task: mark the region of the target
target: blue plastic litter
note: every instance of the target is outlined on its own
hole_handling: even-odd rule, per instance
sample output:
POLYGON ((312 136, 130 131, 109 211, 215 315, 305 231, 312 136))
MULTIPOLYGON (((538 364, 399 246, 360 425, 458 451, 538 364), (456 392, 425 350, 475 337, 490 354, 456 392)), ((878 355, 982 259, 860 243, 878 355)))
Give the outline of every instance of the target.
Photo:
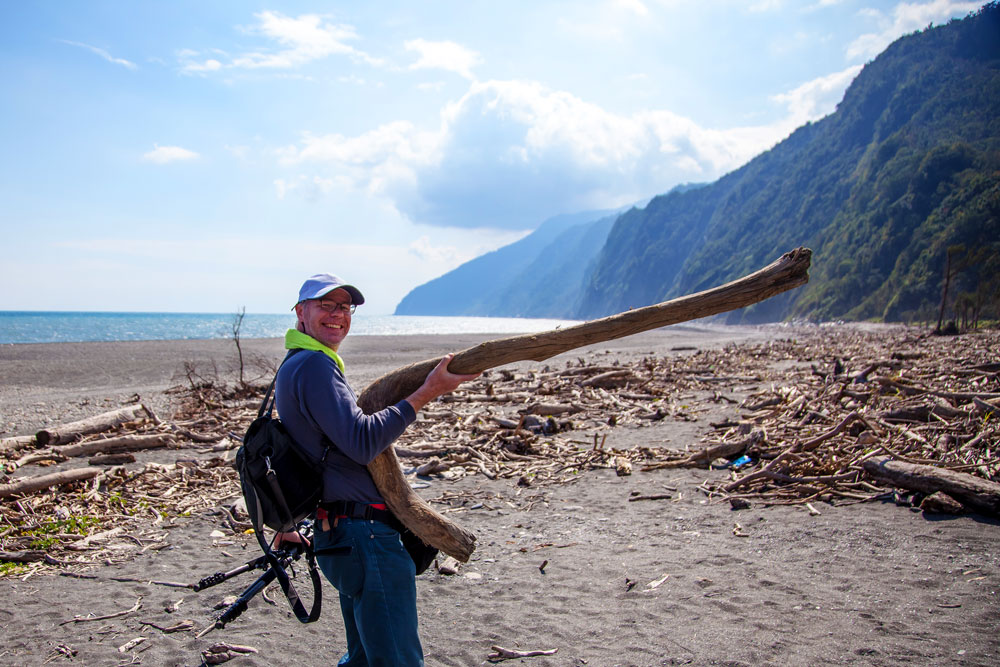
POLYGON ((733 468, 739 468, 752 462, 752 459, 748 456, 745 455, 731 462, 730 466, 733 468))

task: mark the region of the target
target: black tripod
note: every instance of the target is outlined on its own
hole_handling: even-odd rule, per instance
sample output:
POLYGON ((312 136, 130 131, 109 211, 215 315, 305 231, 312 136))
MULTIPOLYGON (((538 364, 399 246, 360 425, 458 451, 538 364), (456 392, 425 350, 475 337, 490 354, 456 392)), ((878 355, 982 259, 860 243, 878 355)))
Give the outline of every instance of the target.
MULTIPOLYGON (((311 554, 302 543, 288 543, 279 550, 270 549, 263 555, 227 572, 218 572, 202 579, 192 586, 193 590, 200 591, 219 584, 242 574, 259 569, 264 571, 237 599, 234 603, 226 608, 213 625, 209 626, 199 633, 199 638, 213 629, 222 629, 227 624, 239 617, 247 608, 250 600, 276 579, 289 601, 295 614, 301 622, 312 622, 318 618, 321 600, 318 572, 311 554), (313 611, 307 613, 285 570, 306 553, 314 589, 313 611)), ((299 526, 299 535, 304 539, 311 539, 312 527, 311 522, 302 522, 299 526)))

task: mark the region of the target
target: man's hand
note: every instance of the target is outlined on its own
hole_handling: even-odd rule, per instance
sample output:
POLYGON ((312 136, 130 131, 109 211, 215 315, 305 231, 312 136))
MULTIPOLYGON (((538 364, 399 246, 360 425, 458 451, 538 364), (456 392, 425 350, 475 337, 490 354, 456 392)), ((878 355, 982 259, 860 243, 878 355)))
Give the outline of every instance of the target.
POLYGON ((296 531, 276 533, 273 543, 273 549, 282 549, 286 544, 291 545, 301 544, 304 545, 308 545, 309 541, 296 531))
POLYGON ((470 374, 455 374, 448 371, 447 366, 455 355, 449 354, 442 359, 427 377, 421 387, 405 399, 417 412, 429 402, 442 395, 453 391, 462 383, 479 377, 480 373, 470 374))

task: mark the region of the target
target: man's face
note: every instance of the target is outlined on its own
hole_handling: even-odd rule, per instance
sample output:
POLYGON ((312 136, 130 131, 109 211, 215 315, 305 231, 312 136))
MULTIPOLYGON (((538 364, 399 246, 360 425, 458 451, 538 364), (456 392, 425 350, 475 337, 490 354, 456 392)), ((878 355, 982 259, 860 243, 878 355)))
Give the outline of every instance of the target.
POLYGON ((351 304, 351 298, 349 293, 343 289, 338 288, 318 299, 313 299, 298 303, 295 308, 299 323, 299 329, 308 335, 335 351, 347 335, 350 329, 351 321, 351 314, 349 310, 345 310, 343 306, 351 304))

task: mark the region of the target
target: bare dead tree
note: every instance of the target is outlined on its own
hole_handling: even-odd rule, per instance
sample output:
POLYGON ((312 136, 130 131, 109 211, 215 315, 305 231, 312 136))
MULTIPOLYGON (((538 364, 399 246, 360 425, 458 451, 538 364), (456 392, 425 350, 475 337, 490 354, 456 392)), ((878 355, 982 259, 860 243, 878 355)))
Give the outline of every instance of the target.
POLYGON ((946 253, 946 260, 942 290, 942 294, 937 325, 935 332, 941 334, 944 315, 946 307, 949 289, 952 280, 959 272, 962 268, 961 262, 952 260, 966 252, 965 245, 959 244, 948 247, 946 253))
POLYGON ((242 324, 245 316, 245 306, 241 306, 234 316, 232 323, 232 338, 235 344, 237 350, 239 363, 239 380, 240 386, 245 388, 246 385, 244 373, 244 358, 242 349, 240 336, 242 324))

